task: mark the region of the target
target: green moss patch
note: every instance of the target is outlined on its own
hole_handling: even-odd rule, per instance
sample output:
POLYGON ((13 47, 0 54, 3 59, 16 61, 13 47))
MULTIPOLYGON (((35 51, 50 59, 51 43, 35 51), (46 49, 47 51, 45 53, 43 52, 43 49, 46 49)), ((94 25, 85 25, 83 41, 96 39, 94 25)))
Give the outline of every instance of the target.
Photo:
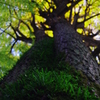
MULTIPOLYGON (((91 88, 87 87, 89 86, 84 86, 84 84, 82 84, 82 80, 83 74, 81 75, 81 72, 77 72, 73 67, 71 67, 63 61, 61 56, 62 54, 57 57, 55 56, 55 52, 53 44, 53 39, 49 39, 51 40, 44 40, 40 43, 38 44, 36 48, 32 53, 31 57, 30 58, 32 59, 30 63, 31 63, 31 65, 28 70, 26 70, 24 74, 20 75, 20 77, 16 82, 8 84, 8 83, 6 84, 4 88, 0 88, 1 94, 0 99, 3 100, 97 100, 97 99, 91 91, 91 88), (81 78, 79 77, 81 76, 81 78)), ((83 78, 86 79, 86 78, 87 77, 83 78)))

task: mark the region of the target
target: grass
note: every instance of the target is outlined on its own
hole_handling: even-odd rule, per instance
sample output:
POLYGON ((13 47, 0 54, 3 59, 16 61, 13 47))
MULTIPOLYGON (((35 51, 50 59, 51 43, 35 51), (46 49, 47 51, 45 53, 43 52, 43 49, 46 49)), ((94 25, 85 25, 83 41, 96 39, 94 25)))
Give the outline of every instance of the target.
POLYGON ((91 91, 91 88, 82 84, 80 76, 80 73, 75 70, 67 64, 60 58, 62 58, 62 54, 61 54, 57 57, 55 57, 55 53, 53 47, 53 39, 49 39, 51 40, 43 40, 43 42, 39 43, 36 48, 32 53, 32 55, 30 58, 34 60, 31 63, 30 61, 31 65, 30 68, 23 74, 20 77, 16 82, 10 84, 6 84, 5 87, 6 88, 0 88, 1 94, 2 94, 0 97, 1 100, 97 100, 97 99, 91 91))
POLYGON ((41 99, 45 96, 47 98, 51 100, 94 100, 96 99, 95 96, 91 95, 91 94, 88 87, 86 88, 82 85, 83 86, 79 86, 79 78, 76 76, 70 75, 72 74, 67 74, 67 70, 65 71, 50 71, 46 69, 46 70, 41 69, 41 70, 31 68, 23 75, 21 75, 19 81, 18 79, 15 83, 8 85, 8 83, 4 89, 1 89, 2 93, 2 97, 0 97, 1 98, 3 98, 0 100, 32 100, 30 99, 37 100, 43 100, 41 99))

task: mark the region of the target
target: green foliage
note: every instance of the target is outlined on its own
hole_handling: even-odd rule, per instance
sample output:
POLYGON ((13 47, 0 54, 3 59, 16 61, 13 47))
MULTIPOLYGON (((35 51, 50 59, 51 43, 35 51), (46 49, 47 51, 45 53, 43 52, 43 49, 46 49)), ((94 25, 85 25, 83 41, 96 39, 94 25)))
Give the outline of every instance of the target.
MULTIPOLYGON (((34 30, 32 25, 31 27, 31 22, 33 18, 32 19, 32 14, 36 15, 35 16, 35 22, 37 23, 36 26, 39 26, 40 24, 40 22, 45 22, 43 21, 47 18, 43 19, 43 17, 44 16, 40 16, 39 11, 41 8, 41 11, 44 11, 48 13, 47 15, 49 15, 48 10, 51 7, 49 6, 56 8, 56 6, 52 0, 34 0, 34 2, 32 2, 32 0, 4 0, 0 1, 0 36, 0 69, 1 67, 0 77, 1 79, 2 74, 2 70, 5 74, 6 70, 4 72, 4 70, 2 69, 7 68, 7 72, 10 69, 11 69, 14 64, 15 64, 18 59, 20 55, 18 57, 17 54, 22 54, 27 51, 30 47, 28 44, 21 42, 18 41, 14 47, 13 46, 14 51, 12 52, 16 54, 9 54, 11 47, 15 41, 14 42, 14 38, 16 38, 16 35, 14 31, 11 26, 11 24, 14 28, 15 30, 18 26, 20 31, 20 32, 28 38, 32 38, 33 40, 34 34, 33 35, 34 30), (21 23, 20 25, 20 21, 22 21, 25 23, 21 23), (42 19, 40 18, 42 17, 42 19)), ((80 18, 79 22, 82 22, 84 18, 82 17, 85 13, 86 12, 86 8, 89 4, 89 7, 87 11, 88 12, 86 16, 86 18, 90 18, 92 14, 93 15, 94 15, 98 14, 99 16, 98 12, 100 9, 99 4, 100 0, 87 0, 87 5, 83 5, 86 0, 83 0, 80 2, 73 8, 72 13, 72 23, 74 19, 75 12, 77 12, 80 6, 82 6, 81 8, 80 14, 80 18)), ((97 29, 99 29, 100 23, 99 25, 99 20, 100 18, 97 16, 96 16, 89 20, 88 20, 84 23, 85 27, 89 27, 90 23, 91 25, 91 26, 97 29)), ((70 12, 67 12, 66 17, 69 18, 68 13, 70 12)), ((45 53, 43 52, 42 52, 41 56, 45 53)))
MULTIPOLYGON (((49 41, 45 40, 42 44, 41 42, 37 45, 35 45, 37 48, 31 55, 32 62, 30 62, 33 66, 23 75, 22 75, 18 81, 10 85, 6 85, 5 89, 1 89, 2 93, 2 100, 8 100, 15 99, 19 100, 28 98, 29 99, 36 98, 37 100, 44 97, 45 95, 49 98, 55 100, 61 99, 60 100, 68 98, 69 100, 73 99, 76 100, 80 99, 79 100, 83 99, 85 100, 92 99, 94 100, 94 97, 92 97, 88 89, 89 88, 84 88, 83 86, 79 86, 80 81, 79 74, 77 74, 77 72, 72 73, 72 68, 67 65, 63 63, 61 58, 62 54, 57 57, 55 57, 55 53, 52 45, 53 41, 49 41)), ((20 19, 26 23, 30 28, 31 29, 32 27, 30 24, 31 20, 32 22, 32 18, 31 14, 34 14, 39 15, 39 8, 48 12, 48 9, 50 5, 47 4, 46 0, 41 0, 44 2, 40 2, 40 0, 33 0, 35 1, 33 2, 30 0, 2 0, 4 1, 0 1, 0 13, 1 11, 0 18, 0 68, 0 79, 4 76, 6 72, 12 68, 12 67, 16 62, 19 57, 18 55, 8 53, 10 52, 11 46, 14 42, 15 41, 13 41, 16 36, 16 35, 10 25, 10 22, 14 28, 18 27, 19 21, 20 19), (2 31, 5 30, 4 32, 2 31)), ((99 4, 100 0, 94 1, 96 0, 87 0, 87 2, 91 5, 89 9, 90 11, 86 17, 88 18, 92 15, 93 15, 97 14, 99 9, 100 9, 99 4)), ((17 42, 15 47, 14 45, 14 51, 13 53, 19 54, 21 55, 31 47, 29 45, 22 42, 17 42)), ((27 37, 33 38, 33 31, 34 30, 29 30, 27 26, 21 23, 19 28, 22 33, 27 37)), ((85 23, 87 27, 90 24, 94 27, 98 29, 99 25, 99 18, 100 17, 96 16, 97 21, 95 23, 94 19, 91 19, 85 23)), ((82 11, 80 12, 80 16, 84 14, 86 9, 86 6, 82 6, 82 11)), ((83 0, 75 7, 74 8, 78 9, 79 5, 83 4, 83 0)), ((74 13, 71 18, 74 19, 74 13)), ((81 19, 80 23, 83 20, 81 19)))
POLYGON ((21 55, 30 48, 30 46, 24 43, 19 44, 21 45, 18 44, 17 47, 16 45, 14 50, 12 55, 9 51, 10 51, 10 48, 8 48, 9 43, 8 46, 6 43, 7 46, 4 47, 0 49, 0 79, 10 70, 11 70, 16 63, 20 56, 21 55), (20 48, 19 50, 17 49, 20 48))
MULTIPOLYGON (((67 70, 65 71, 58 72, 54 71, 50 71, 41 69, 42 70, 34 69, 29 69, 22 77, 21 75, 20 79, 16 81, 18 82, 12 83, 14 84, 6 85, 7 86, 3 89, 0 89, 2 92, 2 100, 19 100, 30 99, 41 100, 45 94, 48 98, 52 98, 49 100, 55 100, 56 97, 57 99, 60 95, 63 98, 63 95, 70 100, 72 99, 77 100, 95 100, 95 97, 92 95, 90 93, 88 89, 89 88, 84 88, 83 86, 79 86, 78 83, 79 79, 74 78, 73 75, 67 74, 66 75, 67 70), (58 95, 59 93, 59 96, 58 95)), ((64 100, 63 99, 59 99, 62 100, 64 100)))
POLYGON ((74 69, 72 73, 72 67, 60 60, 58 60, 62 57, 56 57, 54 53, 53 44, 53 39, 46 39, 39 43, 36 46, 35 44, 36 48, 33 52, 31 58, 33 62, 32 63, 31 61, 32 65, 24 74, 23 73, 20 77, 16 82, 8 84, 3 88, 0 88, 1 93, 1 97, 0 98, 3 100, 34 100, 40 100, 44 98, 52 100, 96 100, 96 97, 89 91, 92 90, 88 87, 84 87, 84 86, 82 83, 81 85, 79 84, 81 80, 80 79, 80 74, 76 71, 74 69))

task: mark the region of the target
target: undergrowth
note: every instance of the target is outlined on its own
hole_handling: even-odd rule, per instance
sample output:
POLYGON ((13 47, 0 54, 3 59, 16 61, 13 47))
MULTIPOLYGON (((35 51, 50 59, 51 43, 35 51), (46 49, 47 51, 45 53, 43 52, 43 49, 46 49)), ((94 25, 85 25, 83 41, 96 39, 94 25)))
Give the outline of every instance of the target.
POLYGON ((80 82, 82 80, 80 77, 80 73, 74 70, 72 70, 72 68, 61 59, 62 54, 57 57, 55 57, 55 54, 53 46, 53 39, 49 40, 50 41, 45 40, 37 45, 37 49, 36 49, 32 52, 32 56, 30 58, 34 60, 31 62, 31 66, 24 74, 20 75, 20 77, 16 82, 8 84, 5 85, 5 88, 0 88, 1 93, 0 100, 97 100, 97 99, 91 91, 91 88, 87 86, 83 86, 85 85, 80 82))

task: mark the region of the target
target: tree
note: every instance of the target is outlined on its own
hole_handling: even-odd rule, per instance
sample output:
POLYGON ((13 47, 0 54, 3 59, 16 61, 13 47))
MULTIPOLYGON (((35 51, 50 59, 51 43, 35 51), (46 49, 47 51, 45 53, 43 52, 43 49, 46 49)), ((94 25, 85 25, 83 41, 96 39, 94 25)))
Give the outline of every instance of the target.
MULTIPOLYGON (((100 83, 99 75, 100 71, 100 69, 98 65, 92 56, 96 57, 98 55, 99 58, 99 41, 93 39, 94 37, 95 36, 99 34, 99 24, 96 22, 93 22, 94 18, 96 17, 99 22, 98 17, 100 13, 97 12, 98 7, 100 1, 90 0, 63 0, 29 0, 23 1, 25 0, 18 1, 20 0, 12 1, 14 0, 10 1, 4 1, 0 2, 2 12, 1 17, 3 17, 3 19, 0 18, 1 20, 1 35, 3 39, 4 43, 8 46, 10 41, 11 46, 8 50, 13 54, 12 50, 17 51, 15 50, 19 51, 20 54, 24 52, 23 49, 19 50, 20 44, 25 47, 25 43, 24 45, 20 42, 18 41, 22 41, 26 43, 31 43, 33 42, 35 36, 36 43, 49 36, 50 34, 51 38, 54 35, 55 46, 56 50, 56 54, 63 52, 64 53, 65 61, 76 68, 77 69, 82 71, 87 75, 89 79, 96 82, 96 83, 100 83), (93 28, 96 28, 98 31, 95 33, 92 32, 93 28), (92 48, 91 53, 91 55, 89 49, 87 47, 90 47, 92 48), (82 42, 82 38, 84 40, 87 46, 82 42), (78 31, 80 34, 79 36, 77 33, 78 31), (97 48, 96 49, 95 48, 93 52, 93 47, 97 48), (98 25, 92 26, 95 24, 94 23, 98 25), (71 27, 70 23, 71 24, 73 25, 71 27), (97 2, 96 4, 93 2, 97 2), (3 11, 6 10, 6 12, 3 11), (8 38, 8 39, 4 39, 6 38, 8 38), (74 31, 76 30, 77 32, 74 31)), ((32 51, 34 47, 32 45, 31 49, 32 51)), ((11 75, 7 77, 11 79, 11 75)), ((2 46, 1 50, 5 49, 2 46)), ((21 73, 21 72, 22 71, 18 72, 21 73)), ((27 47, 29 46, 28 44, 27 47)), ((28 59, 27 57, 26 60, 28 59)), ((17 66, 15 69, 16 70, 17 66)), ((15 79, 16 75, 14 78, 15 79)))

